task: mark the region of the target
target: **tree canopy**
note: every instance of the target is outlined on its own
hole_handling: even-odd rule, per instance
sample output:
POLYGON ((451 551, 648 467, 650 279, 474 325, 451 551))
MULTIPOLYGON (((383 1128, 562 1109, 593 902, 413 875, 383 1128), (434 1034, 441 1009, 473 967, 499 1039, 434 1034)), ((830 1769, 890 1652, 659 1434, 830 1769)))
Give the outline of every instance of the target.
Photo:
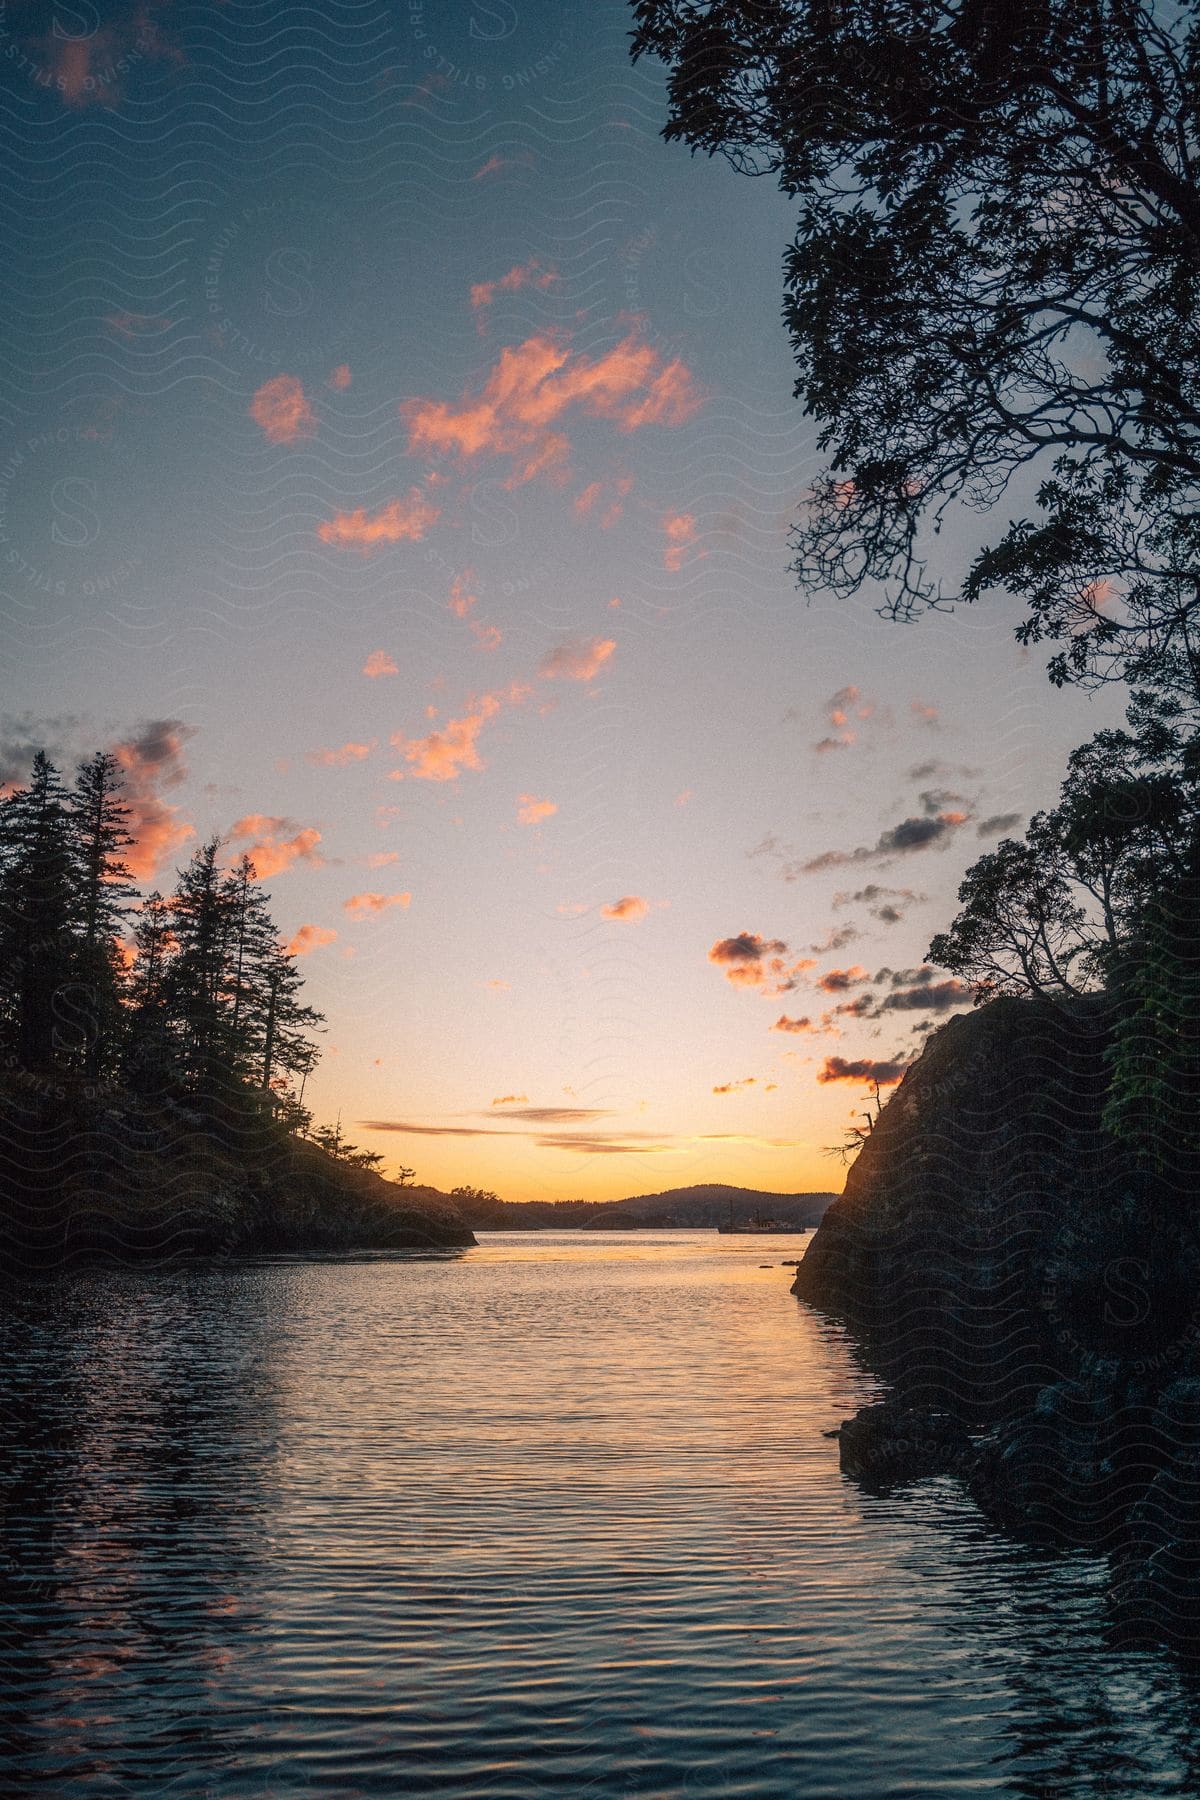
POLYGON ((1200 718, 1200 313, 1200 196, 1195 152, 1200 54, 1196 5, 1081 0, 634 0, 633 51, 670 64, 668 137, 775 180, 799 204, 796 236, 785 258, 785 312, 798 366, 797 392, 818 421, 828 468, 805 499, 794 537, 799 584, 845 595, 871 584, 895 617, 1005 589, 1025 601, 1022 641, 1053 643, 1051 679, 1087 683, 1122 678, 1172 691, 1200 718), (979 552, 959 581, 932 571, 931 536, 955 504, 988 511, 1011 492, 1028 511, 979 552))

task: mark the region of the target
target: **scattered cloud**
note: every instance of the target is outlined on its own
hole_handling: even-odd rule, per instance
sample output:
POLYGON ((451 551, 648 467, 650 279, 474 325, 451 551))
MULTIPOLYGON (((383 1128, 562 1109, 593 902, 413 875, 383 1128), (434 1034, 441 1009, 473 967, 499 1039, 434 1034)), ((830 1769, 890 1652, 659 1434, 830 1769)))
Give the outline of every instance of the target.
POLYGON ((386 894, 368 891, 352 895, 343 902, 344 910, 354 919, 364 919, 374 917, 397 906, 407 910, 413 896, 408 891, 386 894))
POLYGON ((842 866, 875 862, 885 863, 896 857, 913 853, 949 841, 954 831, 968 821, 969 814, 956 810, 932 815, 927 811, 923 816, 909 817, 881 833, 874 846, 861 846, 850 852, 829 851, 798 865, 800 873, 817 873, 842 866))
POLYGON ((519 797, 517 816, 518 822, 525 825, 534 825, 556 814, 558 810, 557 804, 547 799, 539 798, 529 794, 523 794, 519 797))
POLYGON ((494 978, 487 981, 484 985, 490 991, 497 993, 508 992, 511 988, 511 984, 506 980, 498 978, 494 978))
POLYGON ((381 545, 420 541, 440 516, 440 508, 432 504, 415 485, 406 497, 393 499, 372 516, 361 507, 349 512, 336 513, 332 520, 321 521, 316 533, 322 542, 342 548, 354 548, 366 555, 381 545))
POLYGON ((336 391, 345 391, 351 385, 352 375, 349 364, 342 363, 333 369, 327 379, 327 386, 336 391))
POLYGON ((859 688, 854 685, 847 685, 840 689, 826 702, 824 710, 831 732, 813 745, 814 752, 821 754, 850 747, 858 740, 857 724, 871 718, 876 710, 874 702, 864 699, 859 688))
POLYGON ((524 1094, 494 1097, 491 1103, 492 1107, 526 1104, 528 1100, 528 1096, 524 1094))
POLYGON ((471 590, 475 580, 475 571, 469 567, 453 578, 447 604, 450 611, 459 619, 465 618, 470 610, 477 604, 478 596, 471 590))
POLYGON ((300 827, 294 820, 281 816, 250 814, 236 820, 228 833, 232 842, 243 845, 259 880, 268 880, 292 867, 298 861, 320 867, 325 859, 318 848, 322 840, 321 831, 311 827, 300 827))
POLYGON ((664 514, 660 523, 666 540, 663 555, 663 565, 669 572, 678 572, 688 559, 689 551, 694 548, 697 536, 695 515, 691 513, 668 513, 664 514))
POLYGON ((876 1061, 867 1059, 849 1060, 836 1056, 826 1058, 823 1068, 817 1073, 817 1081, 823 1084, 844 1081, 868 1086, 878 1082, 880 1086, 896 1085, 903 1077, 908 1067, 907 1062, 896 1060, 884 1060, 876 1061))
POLYGON ((307 760, 316 766, 337 767, 345 767, 354 762, 365 760, 377 745, 377 739, 367 743, 350 741, 336 749, 324 748, 307 753, 307 760))
POLYGON ((665 361, 634 325, 621 342, 596 358, 573 352, 567 333, 542 333, 503 350, 479 391, 464 390, 456 404, 423 397, 402 402, 400 412, 409 432, 409 451, 418 455, 452 455, 465 464, 483 455, 506 458, 510 464, 509 486, 516 486, 540 476, 566 479, 571 444, 561 428, 570 412, 609 419, 626 433, 650 424, 677 426, 694 413, 702 401, 689 370, 680 359, 665 361))
POLYGON ((316 434, 316 420, 300 380, 293 375, 281 374, 264 383, 255 393, 249 408, 250 415, 260 427, 269 442, 277 444, 293 444, 310 439, 316 434))
POLYGON ((389 653, 381 649, 369 654, 362 668, 362 673, 369 678, 375 679, 398 674, 398 666, 389 653))
POLYGON ((828 971, 817 980, 816 985, 820 990, 828 994, 843 993, 871 981, 872 977, 866 969, 858 965, 845 969, 835 969, 828 971))
POLYGON ((637 895, 626 895, 613 902, 602 906, 600 912, 603 919, 614 921, 638 922, 646 916, 649 910, 648 902, 642 897, 637 895))
POLYGON ((936 971, 927 964, 919 968, 898 971, 880 970, 874 978, 877 984, 889 980, 893 990, 880 1000, 876 1009, 876 1015, 894 1011, 915 1011, 944 1012, 973 1002, 973 989, 955 978, 935 979, 936 971))
POLYGON ((616 640, 597 637, 589 640, 572 640, 547 653, 539 666, 538 675, 544 679, 567 679, 582 682, 590 682, 611 657, 616 647, 616 640))
POLYGON ((302 957, 335 941, 339 935, 336 930, 309 923, 301 925, 286 945, 286 953, 292 956, 302 957))
POLYGON ((477 314, 477 327, 481 334, 486 330, 486 316, 498 294, 515 292, 525 288, 545 289, 556 284, 560 278, 554 270, 542 267, 535 258, 526 263, 514 266, 504 275, 492 281, 475 284, 470 288, 470 302, 472 310, 477 314))
POLYGON ((794 988, 798 974, 815 965, 810 958, 789 963, 789 948, 783 940, 765 940, 757 933, 745 932, 714 942, 708 953, 708 959, 721 968, 732 985, 753 988, 765 994, 778 994, 794 988))
POLYGON ((808 1016, 794 1018, 782 1013, 770 1029, 774 1031, 791 1034, 802 1034, 818 1030, 808 1016))
POLYGON ((505 704, 520 704, 529 691, 514 683, 509 689, 490 692, 468 700, 468 709, 462 717, 448 720, 443 727, 418 738, 411 738, 402 733, 394 733, 390 741, 411 767, 391 770, 391 780, 422 779, 442 782, 454 780, 465 770, 478 770, 484 766, 476 743, 485 724, 497 715, 505 704))
POLYGON ((478 181, 500 174, 509 169, 534 167, 535 161, 532 152, 522 151, 513 156, 507 157, 496 153, 486 160, 472 176, 472 180, 478 181))
POLYGON ((923 723, 932 728, 937 728, 939 724, 939 712, 938 708, 919 699, 914 699, 911 703, 911 713, 923 723))
POLYGON ((399 860, 399 853, 396 849, 371 853, 365 858, 365 866, 371 869, 376 869, 394 864, 399 860))
POLYGON ((976 828, 976 835, 981 838, 1000 836, 1022 823, 1023 815, 1016 811, 991 816, 979 823, 976 828))
MULTIPOLYGON (((634 476, 627 475, 610 482, 594 481, 587 485, 573 501, 573 508, 577 517, 586 518, 594 516, 602 529, 608 529, 618 521, 624 510, 624 502, 634 485, 634 476)), ((616 608, 621 602, 615 599, 608 603, 616 608)))
POLYGON ((881 923, 889 924, 898 923, 911 906, 925 903, 928 897, 908 888, 892 888, 869 882, 865 887, 855 891, 843 891, 834 895, 832 905, 836 910, 852 903, 865 905, 869 913, 881 923))
POLYGON ((171 319, 161 315, 150 315, 124 309, 105 315, 104 324, 113 332, 131 342, 143 337, 160 334, 171 328, 171 319))
POLYGON ((725 1095, 744 1090, 757 1084, 757 1078, 749 1077, 714 1086, 711 1091, 715 1095, 725 1095))

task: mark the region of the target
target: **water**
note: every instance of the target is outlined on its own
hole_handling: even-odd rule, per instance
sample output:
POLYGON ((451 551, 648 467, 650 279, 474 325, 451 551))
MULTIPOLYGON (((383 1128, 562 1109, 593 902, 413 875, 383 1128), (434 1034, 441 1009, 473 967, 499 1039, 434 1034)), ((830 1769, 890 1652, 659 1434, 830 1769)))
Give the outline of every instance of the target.
POLYGON ((934 1481, 890 1500, 866 1496, 840 1476, 827 1428, 875 1393, 839 1332, 790 1298, 784 1259, 799 1254, 804 1235, 753 1241, 700 1232, 487 1234, 463 1256, 93 1274, 7 1302, 0 1333, 0 1420, 4 1429, 0 1793, 244 1796, 786 1796, 790 1800, 889 1800, 988 1795, 1132 1800, 1200 1792, 1200 1701, 1166 1655, 1107 1650, 1099 1564, 1083 1555, 1036 1554, 992 1533, 953 1485, 934 1481))

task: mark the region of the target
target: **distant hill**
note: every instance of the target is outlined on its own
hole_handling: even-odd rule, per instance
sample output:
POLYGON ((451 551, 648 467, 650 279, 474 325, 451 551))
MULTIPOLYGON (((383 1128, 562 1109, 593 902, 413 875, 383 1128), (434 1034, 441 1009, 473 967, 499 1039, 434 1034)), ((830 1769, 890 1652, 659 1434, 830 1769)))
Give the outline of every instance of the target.
POLYGON ((627 1229, 680 1227, 713 1228, 732 1219, 735 1224, 753 1219, 756 1214, 805 1228, 817 1225, 836 1196, 830 1192, 778 1193, 709 1182, 607 1202, 567 1201, 504 1202, 489 1196, 469 1196, 458 1189, 452 1198, 469 1225, 478 1229, 627 1229))

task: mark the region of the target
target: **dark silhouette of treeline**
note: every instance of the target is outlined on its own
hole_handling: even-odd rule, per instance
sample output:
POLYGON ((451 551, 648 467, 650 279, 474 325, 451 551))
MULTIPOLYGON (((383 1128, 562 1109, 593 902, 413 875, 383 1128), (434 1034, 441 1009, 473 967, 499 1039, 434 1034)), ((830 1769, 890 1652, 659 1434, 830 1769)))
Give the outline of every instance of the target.
POLYGON ((295 1128, 309 1122, 301 1103, 303 1083, 319 1057, 314 1037, 323 1018, 301 998, 302 977, 283 945, 248 855, 223 869, 217 837, 198 846, 170 893, 139 894, 127 866, 133 844, 119 760, 106 750, 80 764, 70 788, 44 753, 36 754, 29 782, 0 801, 0 1054, 7 1069, 28 1075, 210 1100, 240 1089, 258 1094, 271 1114, 295 1128))

